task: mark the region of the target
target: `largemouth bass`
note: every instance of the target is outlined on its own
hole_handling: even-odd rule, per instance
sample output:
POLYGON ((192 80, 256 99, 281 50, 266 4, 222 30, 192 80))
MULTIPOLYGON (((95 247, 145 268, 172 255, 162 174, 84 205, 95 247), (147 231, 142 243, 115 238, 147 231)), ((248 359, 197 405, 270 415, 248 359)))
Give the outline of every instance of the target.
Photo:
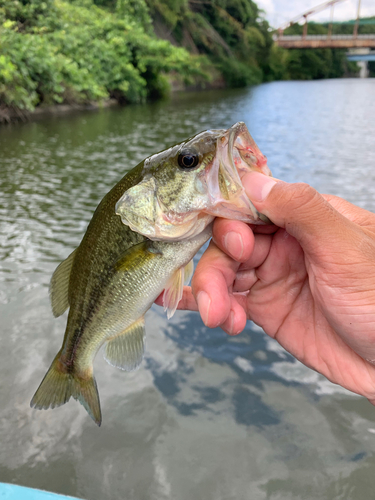
POLYGON ((100 425, 102 419, 98 392, 93 372, 93 361, 100 347, 105 344, 104 358, 113 366, 128 371, 136 369, 143 359, 145 342, 144 315, 164 289, 164 305, 169 317, 174 313, 181 298, 184 282, 192 273, 192 259, 203 244, 210 238, 212 222, 215 216, 237 219, 254 223, 263 223, 263 219, 246 196, 241 181, 241 176, 250 168, 271 176, 266 160, 251 137, 244 123, 240 122, 227 130, 210 130, 200 133, 184 142, 146 159, 123 177, 103 199, 97 208, 80 244, 56 269, 51 279, 50 296, 54 316, 58 317, 70 307, 63 344, 31 401, 31 406, 40 409, 54 408, 65 403, 72 397, 81 403, 95 422, 100 425))

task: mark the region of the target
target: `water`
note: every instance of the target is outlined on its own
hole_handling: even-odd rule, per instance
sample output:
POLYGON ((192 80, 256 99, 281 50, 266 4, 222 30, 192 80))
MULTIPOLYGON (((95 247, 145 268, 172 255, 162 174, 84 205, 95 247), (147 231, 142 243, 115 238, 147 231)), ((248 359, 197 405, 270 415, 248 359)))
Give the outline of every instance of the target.
POLYGON ((307 181, 319 190, 338 195, 375 212, 375 80, 335 80, 312 82, 278 82, 238 91, 218 91, 176 96, 173 101, 48 119, 0 128, 0 315, 1 320, 0 407, 0 481, 40 488, 93 500, 112 499, 234 500, 373 499, 375 455, 375 409, 365 400, 334 385, 297 362, 251 322, 239 337, 229 337, 219 329, 208 330, 195 313, 179 312, 168 323, 161 309, 154 306, 147 316, 147 354, 140 370, 127 374, 107 365, 99 353, 94 365, 102 403, 103 425, 97 428, 80 405, 73 401, 58 409, 46 411, 30 410, 30 399, 62 341, 66 318, 53 319, 49 304, 48 285, 54 267, 72 251, 79 242, 99 200, 126 171, 148 155, 204 129, 227 127, 239 120, 245 121, 262 151, 267 155, 274 175, 288 181, 307 181))

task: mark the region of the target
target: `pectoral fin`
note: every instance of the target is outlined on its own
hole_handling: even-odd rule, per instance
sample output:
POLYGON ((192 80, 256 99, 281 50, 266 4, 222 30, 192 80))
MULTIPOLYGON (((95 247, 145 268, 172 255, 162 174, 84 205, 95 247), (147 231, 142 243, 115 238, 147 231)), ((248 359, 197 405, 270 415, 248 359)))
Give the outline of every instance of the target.
POLYGON ((167 316, 169 320, 173 316, 182 297, 184 284, 189 282, 192 276, 194 268, 193 260, 191 260, 186 266, 179 269, 170 279, 164 291, 163 300, 164 310, 167 311, 167 316))
POLYGON ((132 371, 136 369, 142 361, 144 353, 145 327, 144 316, 128 328, 117 335, 112 337, 107 341, 104 358, 111 365, 123 370, 132 371))
POLYGON ((194 272, 194 264, 193 259, 185 266, 184 271, 184 284, 187 285, 189 284, 194 272))
POLYGON ((71 271, 77 249, 76 249, 62 262, 59 265, 54 272, 50 284, 49 290, 52 310, 55 317, 62 315, 69 306, 68 294, 71 271))
POLYGON ((146 240, 134 245, 127 250, 115 264, 115 268, 117 272, 128 272, 135 268, 143 265, 152 259, 162 256, 162 253, 157 251, 153 246, 153 242, 146 240))

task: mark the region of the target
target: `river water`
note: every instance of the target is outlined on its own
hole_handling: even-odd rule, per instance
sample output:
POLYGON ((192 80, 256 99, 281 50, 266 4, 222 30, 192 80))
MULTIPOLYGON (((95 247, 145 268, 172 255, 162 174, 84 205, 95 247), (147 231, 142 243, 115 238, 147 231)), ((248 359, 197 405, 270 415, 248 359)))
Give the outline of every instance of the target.
POLYGON ((0 481, 40 488, 93 500, 113 499, 140 500, 220 500, 374 499, 375 475, 375 409, 367 401, 332 384, 319 375, 300 364, 250 322, 238 337, 229 337, 219 329, 207 330, 196 313, 178 312, 170 322, 156 305, 147 315, 147 353, 138 372, 124 373, 106 364, 99 352, 94 365, 103 411, 103 427, 98 428, 74 399, 59 409, 44 411, 31 410, 28 403, 61 343, 67 315, 55 320, 49 306, 48 285, 54 267, 76 247, 99 200, 127 171, 145 157, 204 129, 227 127, 243 119, 262 151, 267 155, 274 175, 288 181, 306 181, 323 192, 334 193, 375 212, 375 80, 350 79, 309 82, 277 82, 237 91, 215 91, 178 95, 168 102, 59 117, 0 128, 0 332, 0 481))

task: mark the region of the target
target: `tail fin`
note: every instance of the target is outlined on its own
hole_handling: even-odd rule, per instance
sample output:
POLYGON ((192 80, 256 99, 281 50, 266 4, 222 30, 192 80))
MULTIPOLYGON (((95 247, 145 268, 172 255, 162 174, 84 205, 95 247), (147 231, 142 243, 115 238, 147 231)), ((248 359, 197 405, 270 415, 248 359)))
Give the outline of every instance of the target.
POLYGON ((39 409, 55 408, 64 404, 72 397, 80 402, 97 425, 100 426, 102 421, 99 397, 96 382, 93 376, 87 379, 81 378, 77 374, 67 373, 61 370, 59 360, 60 352, 55 358, 31 401, 30 406, 39 409))

